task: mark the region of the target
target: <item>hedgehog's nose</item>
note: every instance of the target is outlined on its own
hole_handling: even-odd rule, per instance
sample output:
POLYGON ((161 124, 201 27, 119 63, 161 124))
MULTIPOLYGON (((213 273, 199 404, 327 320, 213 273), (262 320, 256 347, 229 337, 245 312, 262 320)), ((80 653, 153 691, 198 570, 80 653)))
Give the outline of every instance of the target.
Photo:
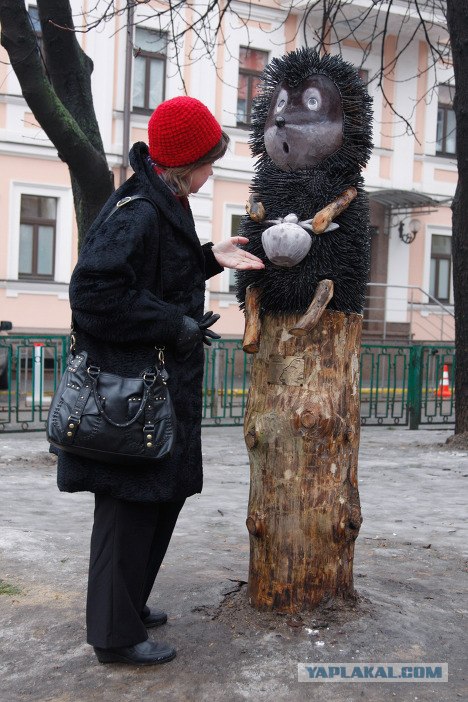
POLYGON ((275 123, 278 128, 281 128, 285 126, 285 120, 283 116, 280 115, 275 118, 275 123))

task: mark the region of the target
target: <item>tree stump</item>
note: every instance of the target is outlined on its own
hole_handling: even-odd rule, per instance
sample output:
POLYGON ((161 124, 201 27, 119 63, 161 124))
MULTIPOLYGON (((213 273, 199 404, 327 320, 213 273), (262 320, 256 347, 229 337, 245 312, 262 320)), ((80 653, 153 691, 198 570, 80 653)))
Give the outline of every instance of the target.
POLYGON ((266 316, 262 321, 260 347, 254 359, 244 426, 245 439, 250 457, 251 479, 247 527, 250 533, 249 600, 253 607, 291 613, 310 610, 331 597, 352 597, 354 544, 362 521, 357 481, 360 420, 359 403, 359 358, 362 316, 326 310, 316 327, 306 336, 294 337, 288 332, 299 320, 297 315, 266 316))

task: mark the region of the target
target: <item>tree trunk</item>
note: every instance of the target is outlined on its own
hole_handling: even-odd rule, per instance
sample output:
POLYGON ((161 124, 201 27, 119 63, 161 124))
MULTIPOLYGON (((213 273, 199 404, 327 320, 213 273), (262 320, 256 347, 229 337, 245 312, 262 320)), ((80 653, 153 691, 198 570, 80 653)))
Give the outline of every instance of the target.
POLYGON ((455 434, 468 433, 468 251, 468 78, 468 0, 447 0, 447 22, 450 35, 456 88, 454 107, 456 118, 456 147, 459 179, 453 204, 452 252, 453 258, 453 277, 455 312, 456 369, 455 374, 455 434))
POLYGON ((312 609, 330 597, 354 597, 353 570, 354 543, 362 521, 357 482, 360 419, 359 406, 359 358, 362 316, 326 310, 314 331, 307 336, 293 337, 287 332, 299 321, 296 315, 266 316, 262 322, 260 349, 254 360, 244 427, 251 468, 251 480, 247 527, 250 533, 250 561, 248 591, 251 604, 258 609, 272 609, 283 612, 296 612, 312 609))
POLYGON ((23 0, 0 0, 1 43, 7 51, 13 68, 19 81, 24 98, 39 123, 57 150, 59 156, 69 167, 72 183, 75 208, 80 241, 105 202, 113 190, 112 176, 108 167, 93 106, 90 75, 93 67, 91 61, 80 48, 75 33, 60 27, 73 27, 71 11, 68 0, 38 0, 47 68, 46 74, 33 29, 23 0))
POLYGON ((69 167, 79 236, 79 246, 83 242, 84 236, 114 189, 113 175, 108 166, 101 136, 94 108, 91 81, 91 76, 94 68, 93 63, 80 46, 75 32, 63 28, 73 28, 73 16, 68 0, 38 0, 39 15, 41 22, 47 71, 56 95, 89 141, 85 155, 78 150, 73 155, 73 160, 69 157, 65 159, 69 167))

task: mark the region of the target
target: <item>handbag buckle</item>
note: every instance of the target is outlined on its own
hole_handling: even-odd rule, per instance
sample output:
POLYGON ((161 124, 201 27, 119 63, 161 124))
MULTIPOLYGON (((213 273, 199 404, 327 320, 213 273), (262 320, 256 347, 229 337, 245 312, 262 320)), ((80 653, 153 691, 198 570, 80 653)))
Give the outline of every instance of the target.
POLYGON ((154 383, 157 377, 157 374, 150 372, 145 372, 143 375, 143 380, 147 386, 147 387, 151 387, 154 383))
POLYGON ((100 371, 100 367, 99 367, 91 365, 87 367, 87 373, 93 378, 95 378, 99 376, 100 371))
POLYGON ((131 202, 132 198, 131 196, 128 196, 121 199, 116 203, 116 207, 120 208, 121 207, 131 202))
POLYGON ((155 346, 155 348, 158 352, 158 354, 159 368, 164 367, 164 354, 165 346, 160 346, 162 347, 155 346))

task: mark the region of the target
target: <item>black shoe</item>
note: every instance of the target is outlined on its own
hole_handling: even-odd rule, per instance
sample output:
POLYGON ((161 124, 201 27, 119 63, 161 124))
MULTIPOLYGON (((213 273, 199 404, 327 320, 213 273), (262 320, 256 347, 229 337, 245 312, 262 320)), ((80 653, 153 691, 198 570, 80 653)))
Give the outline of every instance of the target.
POLYGON ((164 611, 160 610, 150 610, 146 616, 142 617, 142 621, 146 628, 151 628, 161 626, 167 622, 167 615, 164 611))
POLYGON ((113 648, 102 648, 94 647, 95 653, 100 663, 120 663, 138 665, 151 665, 164 663, 170 661, 176 657, 176 650, 166 644, 158 643, 148 640, 132 646, 113 648))

